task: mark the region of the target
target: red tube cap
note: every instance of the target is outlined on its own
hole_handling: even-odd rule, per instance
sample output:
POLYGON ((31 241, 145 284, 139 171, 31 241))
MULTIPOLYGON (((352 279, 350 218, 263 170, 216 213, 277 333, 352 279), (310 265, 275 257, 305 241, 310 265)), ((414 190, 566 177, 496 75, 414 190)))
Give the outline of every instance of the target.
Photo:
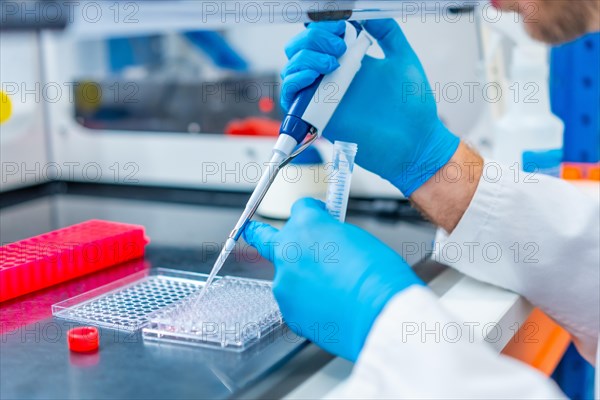
POLYGON ((97 350, 99 347, 99 333, 97 328, 93 327, 77 327, 68 331, 68 346, 71 351, 78 352, 89 352, 97 350))

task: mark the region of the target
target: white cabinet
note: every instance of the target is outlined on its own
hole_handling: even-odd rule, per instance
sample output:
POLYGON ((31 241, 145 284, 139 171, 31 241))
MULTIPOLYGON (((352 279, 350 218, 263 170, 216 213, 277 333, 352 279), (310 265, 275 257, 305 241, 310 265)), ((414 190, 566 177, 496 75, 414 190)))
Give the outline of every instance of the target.
POLYGON ((47 132, 44 123, 44 91, 52 90, 44 85, 40 70, 40 52, 38 35, 34 33, 3 33, 0 37, 0 89, 7 95, 12 106, 12 115, 7 121, 0 125, 0 158, 1 172, 0 191, 4 191, 45 182, 53 173, 53 166, 48 164, 47 132))

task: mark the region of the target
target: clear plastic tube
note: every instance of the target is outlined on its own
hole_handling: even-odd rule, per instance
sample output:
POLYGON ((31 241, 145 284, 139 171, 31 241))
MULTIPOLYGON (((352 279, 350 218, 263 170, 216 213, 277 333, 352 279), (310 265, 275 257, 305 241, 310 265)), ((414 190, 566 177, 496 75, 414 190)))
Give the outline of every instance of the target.
POLYGON ((329 184, 326 204, 328 212, 335 218, 341 222, 345 222, 355 159, 358 149, 357 144, 337 141, 334 144, 334 151, 332 164, 333 170, 329 184))

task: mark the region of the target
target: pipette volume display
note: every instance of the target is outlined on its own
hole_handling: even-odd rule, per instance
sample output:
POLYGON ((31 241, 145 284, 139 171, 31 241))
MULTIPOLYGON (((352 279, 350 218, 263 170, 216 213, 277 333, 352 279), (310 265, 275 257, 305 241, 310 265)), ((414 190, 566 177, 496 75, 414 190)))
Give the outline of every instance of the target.
POLYGON ((332 162, 332 167, 333 171, 328 188, 326 203, 327 210, 332 216, 341 222, 345 222, 354 165, 358 148, 357 144, 338 141, 334 142, 334 150, 332 162))

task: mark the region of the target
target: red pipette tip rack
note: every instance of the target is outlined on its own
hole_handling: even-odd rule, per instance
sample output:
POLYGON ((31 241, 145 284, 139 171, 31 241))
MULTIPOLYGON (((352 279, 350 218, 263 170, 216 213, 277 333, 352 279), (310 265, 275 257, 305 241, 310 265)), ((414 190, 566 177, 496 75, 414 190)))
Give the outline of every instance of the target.
POLYGON ((91 220, 0 247, 0 302, 5 301, 29 293, 115 265, 143 256, 148 239, 142 226, 98 220, 91 220))

